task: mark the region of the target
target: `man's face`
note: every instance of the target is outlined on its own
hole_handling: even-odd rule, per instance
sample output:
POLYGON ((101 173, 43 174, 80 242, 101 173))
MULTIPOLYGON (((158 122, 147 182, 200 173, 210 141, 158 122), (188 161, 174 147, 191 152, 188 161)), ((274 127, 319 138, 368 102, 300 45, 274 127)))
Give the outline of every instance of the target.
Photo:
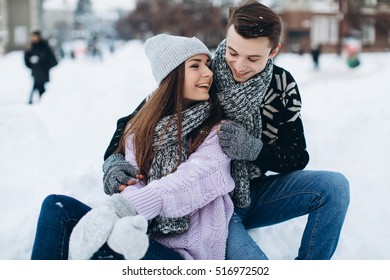
POLYGON ((280 44, 271 52, 270 40, 266 37, 260 37, 247 39, 238 34, 235 30, 233 25, 228 28, 226 39, 227 37, 226 60, 233 74, 233 76, 236 82, 245 82, 258 73, 262 71, 265 67, 269 58, 273 58, 277 53, 280 47, 280 44))
POLYGON ((34 34, 31 36, 31 38, 32 42, 36 44, 36 42, 37 44, 40 40, 39 36, 38 36, 34 34))

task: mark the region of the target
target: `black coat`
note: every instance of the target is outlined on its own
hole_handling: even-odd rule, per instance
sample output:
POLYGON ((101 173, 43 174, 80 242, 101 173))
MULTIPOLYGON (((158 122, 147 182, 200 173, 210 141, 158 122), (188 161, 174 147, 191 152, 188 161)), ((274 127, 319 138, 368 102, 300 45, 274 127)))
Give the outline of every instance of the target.
POLYGON ((57 60, 52 50, 46 41, 42 40, 38 43, 33 43, 30 49, 25 52, 24 57, 24 61, 26 66, 32 70, 32 75, 36 83, 45 83, 50 80, 49 73, 50 69, 58 64, 57 60))

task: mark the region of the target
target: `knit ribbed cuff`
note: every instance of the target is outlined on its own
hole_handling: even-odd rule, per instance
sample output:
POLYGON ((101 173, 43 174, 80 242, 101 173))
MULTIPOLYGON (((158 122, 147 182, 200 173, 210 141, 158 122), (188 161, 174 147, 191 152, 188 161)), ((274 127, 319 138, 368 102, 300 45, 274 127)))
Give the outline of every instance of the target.
POLYGON ((147 186, 136 190, 126 189, 120 193, 121 195, 131 202, 135 207, 140 215, 144 216, 148 220, 149 220, 159 215, 161 211, 163 201, 159 192, 155 187, 149 187, 147 186))

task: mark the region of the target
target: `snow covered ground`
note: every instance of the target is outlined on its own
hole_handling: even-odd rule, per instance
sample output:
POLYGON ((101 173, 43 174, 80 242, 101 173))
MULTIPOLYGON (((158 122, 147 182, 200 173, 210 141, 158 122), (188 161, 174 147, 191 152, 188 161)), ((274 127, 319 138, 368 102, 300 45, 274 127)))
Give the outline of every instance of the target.
MULTIPOLYGON (((0 58, 0 212, 3 216, 0 226, 0 259, 29 260, 41 202, 47 194, 56 193, 71 195, 93 206, 99 203, 104 197, 101 166, 103 162, 103 154, 115 129, 116 120, 132 111, 145 96, 154 89, 155 85, 141 42, 133 41, 126 44, 112 55, 107 53, 103 61, 82 58, 77 60, 64 59, 51 73, 51 81, 42 100, 32 106, 26 105, 32 81, 28 69, 24 66, 21 52, 14 52, 0 58)), ((333 170, 342 172, 350 180, 351 202, 339 244, 333 259, 360 260, 390 260, 390 209, 388 205, 390 197, 390 183, 386 178, 390 173, 390 86, 388 82, 390 75, 390 53, 361 54, 361 66, 350 70, 343 59, 331 54, 320 56, 320 71, 313 71, 310 55, 280 54, 276 60, 277 64, 289 70, 298 81, 303 101, 302 115, 311 159, 307 169, 333 170)), ((250 231, 271 259, 293 259, 296 255, 306 217, 301 217, 279 225, 250 231)))

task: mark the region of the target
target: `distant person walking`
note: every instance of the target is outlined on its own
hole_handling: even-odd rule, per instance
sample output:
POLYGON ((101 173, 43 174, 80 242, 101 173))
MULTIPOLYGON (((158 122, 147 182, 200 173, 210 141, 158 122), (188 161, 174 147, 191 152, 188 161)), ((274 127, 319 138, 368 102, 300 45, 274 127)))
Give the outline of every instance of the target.
POLYGON ((317 70, 319 69, 319 59, 321 52, 321 44, 316 44, 311 50, 312 59, 314 64, 314 69, 317 70))
POLYGON ((50 47, 46 40, 43 39, 40 31, 35 31, 31 33, 31 47, 25 53, 24 57, 24 61, 26 66, 31 69, 33 78, 34 80, 33 87, 31 91, 28 103, 31 104, 33 103, 33 97, 36 90, 39 92, 39 97, 43 97, 42 96, 46 90, 44 85, 50 80, 49 75, 49 70, 58 64, 58 62, 55 56, 53 51, 50 47))

